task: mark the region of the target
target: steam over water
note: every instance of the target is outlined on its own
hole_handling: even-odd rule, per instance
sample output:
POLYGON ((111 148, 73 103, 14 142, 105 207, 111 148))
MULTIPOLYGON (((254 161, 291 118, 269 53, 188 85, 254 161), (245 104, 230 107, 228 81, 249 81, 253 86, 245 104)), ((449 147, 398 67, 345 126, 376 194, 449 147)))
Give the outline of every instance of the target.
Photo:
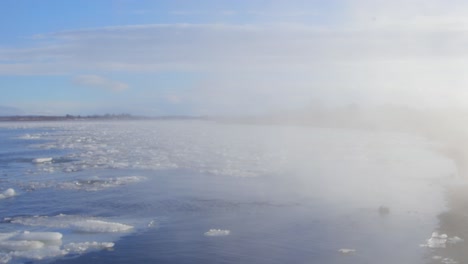
MULTIPOLYGON (((0 263, 48 262, 69 263, 395 263, 427 263, 434 260, 431 249, 453 241, 462 243, 463 238, 445 237, 441 234, 431 234, 438 229, 437 215, 445 210, 444 187, 453 181, 457 171, 452 161, 434 151, 437 145, 421 138, 403 134, 353 130, 228 124, 200 121, 128 121, 110 122, 2 123, 0 130, 0 263)), ((447 256, 442 256, 440 261, 456 261, 447 256)))

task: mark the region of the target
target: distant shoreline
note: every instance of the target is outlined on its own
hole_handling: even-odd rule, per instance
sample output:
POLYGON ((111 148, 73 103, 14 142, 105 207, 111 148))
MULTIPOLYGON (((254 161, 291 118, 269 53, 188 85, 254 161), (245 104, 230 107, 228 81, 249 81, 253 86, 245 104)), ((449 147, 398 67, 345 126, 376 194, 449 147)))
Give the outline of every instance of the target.
POLYGON ((61 116, 56 116, 34 115, 0 116, 0 122, 24 122, 31 121, 35 122, 48 121, 80 121, 103 120, 197 120, 206 119, 205 117, 187 116, 160 116, 152 117, 140 116, 136 116, 123 114, 121 115, 100 115, 78 116, 71 115, 61 116))

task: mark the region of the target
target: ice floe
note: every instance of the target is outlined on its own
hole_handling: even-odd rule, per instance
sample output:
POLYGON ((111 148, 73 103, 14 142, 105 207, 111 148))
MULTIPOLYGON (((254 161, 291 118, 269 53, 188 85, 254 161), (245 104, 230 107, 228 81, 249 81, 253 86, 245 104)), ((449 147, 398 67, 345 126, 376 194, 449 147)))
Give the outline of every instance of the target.
POLYGON ((454 244, 465 241, 463 239, 457 236, 452 237, 448 237, 448 235, 446 234, 440 234, 437 232, 433 232, 431 236, 426 242, 425 244, 421 244, 420 246, 422 247, 437 248, 444 248, 447 246, 447 242, 449 244, 454 244))
POLYGON ((454 244, 461 243, 459 242, 464 242, 464 239, 461 238, 457 236, 453 236, 455 237, 450 237, 447 239, 447 243, 454 244))
POLYGON ((127 231, 133 229, 133 226, 101 220, 95 218, 89 217, 66 215, 60 215, 54 216, 39 216, 25 217, 5 218, 4 221, 11 224, 29 226, 36 231, 16 231, 4 233, 0 233, 0 263, 20 263, 29 262, 32 260, 48 260, 72 254, 82 254, 91 251, 107 249, 114 247, 114 242, 120 235, 111 235, 108 233, 122 233, 127 231), (42 230, 54 230, 52 229, 60 230, 60 232, 47 232, 42 230))
POLYGON ((112 222, 105 221, 93 218, 87 217, 68 215, 61 215, 63 214, 51 217, 47 216, 23 217, 19 217, 8 219, 4 219, 10 222, 15 224, 19 224, 27 226, 41 226, 55 228, 68 228, 75 232, 96 233, 111 233, 126 232, 132 230, 133 226, 120 223, 112 222))
POLYGON ((3 199, 12 197, 16 195, 16 193, 14 189, 10 188, 6 190, 2 193, 0 193, 0 199, 3 199))
POLYGON ((44 243, 40 241, 35 241, 23 240, 21 241, 0 241, 0 250, 3 251, 23 251, 27 250, 36 249, 44 247, 44 243))
POLYGON ((441 261, 441 263, 446 264, 457 264, 458 262, 451 258, 443 258, 441 261))
POLYGON ((19 137, 19 139, 31 140, 32 139, 40 139, 41 137, 40 135, 36 135, 26 134, 24 135, 19 137))
POLYGON ((32 162, 37 164, 44 163, 48 163, 53 161, 53 158, 51 157, 47 157, 43 158, 36 158, 32 160, 32 162))
POLYGON ((458 262, 451 258, 445 258, 441 256, 437 255, 432 257, 433 260, 438 260, 441 262, 439 263, 448 264, 457 264, 458 262))
POLYGON ((9 239, 18 240, 36 241, 49 242, 58 241, 62 239, 63 235, 61 233, 55 232, 30 232, 26 231, 18 234, 9 239))
POLYGON ((209 237, 218 236, 226 236, 230 234, 230 230, 215 229, 211 229, 203 234, 206 236, 211 236, 209 237))
POLYGON ((0 263, 8 263, 12 261, 16 263, 30 262, 30 260, 45 260, 65 256, 71 254, 82 254, 90 251, 106 249, 114 247, 114 242, 98 242, 94 241, 90 242, 74 242, 68 243, 62 246, 61 242, 62 234, 54 232, 25 232, 23 233, 4 233, 0 234, 1 239, 0 240, 0 263), (14 240, 21 238, 21 235, 26 235, 24 240, 14 240), (31 239, 40 239, 43 241, 33 240, 28 240, 31 239))
POLYGON ((81 243, 71 243, 67 244, 63 247, 66 252, 69 253, 84 253, 91 250, 95 250, 108 249, 114 247, 114 243, 112 242, 83 242, 81 243))
POLYGON ((60 189, 78 190, 93 191, 97 191, 109 188, 113 188, 124 185, 139 182, 147 178, 138 176, 121 176, 123 177, 107 178, 95 178, 89 179, 77 180, 70 182, 59 183, 55 186, 60 189))
POLYGON ((123 176, 119 177, 114 177, 108 178, 100 177, 96 177, 84 179, 79 179, 71 181, 63 182, 50 181, 46 182, 33 182, 33 181, 22 184, 22 187, 28 190, 33 190, 47 188, 54 188, 64 190, 90 191, 90 192, 99 191, 103 190, 140 182, 146 180, 146 177, 140 176, 123 176))
POLYGON ((54 256, 57 255, 57 248, 60 252, 59 248, 61 244, 62 234, 57 232, 33 232, 26 231, 22 232, 0 233, 0 263, 8 263, 12 258, 17 258, 41 259, 51 255, 50 252, 54 251, 54 256))
POLYGON ((348 254, 355 253, 356 251, 355 249, 341 248, 343 249, 339 249, 338 251, 343 254, 348 254))
POLYGON ((99 220, 88 219, 86 220, 74 222, 70 224, 70 228, 74 230, 79 232, 98 233, 108 233, 123 232, 131 230, 134 227, 132 226, 119 223, 109 222, 99 220))
MULTIPOLYGON (((61 133, 40 134, 41 139, 51 139, 50 141, 37 143, 31 147, 46 150, 71 150, 67 157, 74 161, 66 165, 62 164, 57 165, 55 158, 52 163, 57 166, 58 171, 71 172, 82 169, 83 164, 91 168, 122 169, 128 168, 133 169, 162 169, 187 168, 205 173, 241 177, 251 177, 265 174, 269 171, 266 165, 274 163, 271 159, 279 156, 275 152, 263 153, 263 148, 258 144, 253 144, 249 141, 244 141, 236 135, 234 140, 242 145, 238 148, 232 148, 223 140, 216 140, 221 136, 216 133, 208 137, 202 135, 198 137, 179 129, 179 124, 172 125, 166 124, 161 127, 157 124, 155 128, 159 130, 158 136, 153 138, 145 136, 141 137, 142 130, 141 126, 131 127, 125 127, 125 130, 116 129, 114 124, 88 124, 82 127, 71 125, 60 126, 61 133)), ((34 137, 36 135, 28 135, 24 138, 34 137)))

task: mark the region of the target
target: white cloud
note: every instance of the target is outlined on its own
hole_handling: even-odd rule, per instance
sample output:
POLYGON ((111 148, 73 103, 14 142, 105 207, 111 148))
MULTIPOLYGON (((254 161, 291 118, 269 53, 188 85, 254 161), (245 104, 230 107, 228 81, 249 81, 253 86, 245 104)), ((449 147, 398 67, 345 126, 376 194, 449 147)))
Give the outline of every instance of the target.
POLYGON ((94 87, 105 89, 116 92, 125 90, 129 87, 128 84, 121 82, 111 80, 100 76, 94 75, 79 75, 81 76, 76 76, 73 80, 74 83, 85 86, 94 87))
MULTIPOLYGON (((294 24, 233 25, 219 24, 164 24, 109 27, 84 30, 76 30, 43 34, 27 48, 0 48, 0 74, 73 74, 77 72, 90 71, 105 75, 110 72, 152 73, 169 72, 191 72, 202 73, 203 79, 194 83, 191 91, 173 91, 168 100, 172 102, 191 102, 195 105, 209 109, 235 109, 244 104, 246 109, 272 107, 280 105, 299 106, 311 101, 323 100, 337 103, 346 101, 395 102, 424 105, 468 105, 468 95, 466 91, 468 79, 462 69, 467 69, 468 49, 468 4, 458 0, 453 1, 450 5, 441 0, 389 1, 344 0, 327 15, 329 22, 294 24)), ((96 76, 82 76, 75 79, 75 83, 115 90, 125 90, 128 85, 96 76)), ((302 8, 289 8, 280 1, 275 1, 275 5, 257 14, 277 14, 308 17, 297 10, 308 10, 315 15, 318 9, 307 8, 308 1, 302 1, 302 8)))
POLYGON ((56 66, 61 71, 90 68, 99 70, 146 71, 178 70, 195 71, 213 71, 238 69, 261 70, 270 69, 285 70, 308 69, 311 65, 327 62, 374 60, 401 60, 418 58, 429 59, 441 57, 450 58, 468 57, 468 50, 464 44, 468 39, 468 35, 466 31, 437 29, 431 30, 389 28, 377 29, 331 29, 300 25, 265 26, 243 25, 207 25, 173 24, 171 25, 149 25, 114 27, 53 33, 46 36, 55 44, 22 49, 0 49, 0 59, 2 72, 14 72, 16 65, 33 66, 56 66))

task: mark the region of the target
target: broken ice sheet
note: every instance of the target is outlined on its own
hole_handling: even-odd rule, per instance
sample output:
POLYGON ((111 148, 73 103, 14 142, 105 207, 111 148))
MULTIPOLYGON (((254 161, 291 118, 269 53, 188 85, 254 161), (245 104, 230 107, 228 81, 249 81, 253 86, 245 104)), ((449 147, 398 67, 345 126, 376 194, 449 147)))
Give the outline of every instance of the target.
POLYGON ((440 234, 437 232, 433 232, 431 236, 432 237, 428 239, 425 244, 421 244, 420 246, 422 247, 437 248, 444 248, 447 246, 447 242, 449 244, 454 244, 459 243, 464 241, 465 240, 457 236, 452 237, 448 237, 448 235, 446 234, 440 234))

